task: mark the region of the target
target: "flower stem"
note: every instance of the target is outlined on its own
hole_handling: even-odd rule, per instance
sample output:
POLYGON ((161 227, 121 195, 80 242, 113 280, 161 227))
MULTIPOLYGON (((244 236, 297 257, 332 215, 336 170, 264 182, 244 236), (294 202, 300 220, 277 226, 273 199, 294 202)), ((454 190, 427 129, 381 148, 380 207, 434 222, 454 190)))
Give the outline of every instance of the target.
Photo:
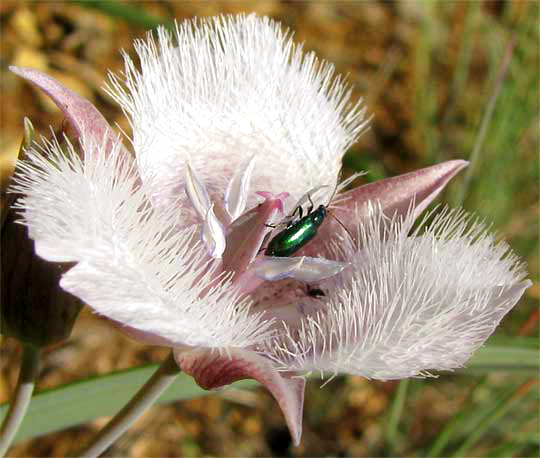
POLYGON ((0 432, 0 457, 4 457, 14 438, 25 415, 29 405, 35 385, 39 370, 39 348, 29 344, 23 343, 20 372, 15 392, 7 414, 2 425, 0 432))
POLYGON ((73 456, 83 457, 97 457, 102 453, 122 435, 158 398, 175 380, 181 371, 176 363, 172 350, 168 356, 153 375, 135 395, 110 421, 93 439, 87 447, 73 456))

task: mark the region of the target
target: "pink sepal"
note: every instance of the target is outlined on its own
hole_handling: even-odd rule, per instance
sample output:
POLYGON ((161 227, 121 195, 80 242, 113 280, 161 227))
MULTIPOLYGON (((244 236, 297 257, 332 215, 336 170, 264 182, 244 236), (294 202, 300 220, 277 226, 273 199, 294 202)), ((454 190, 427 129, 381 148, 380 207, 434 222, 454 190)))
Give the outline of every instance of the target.
POLYGON ((460 171, 468 165, 468 161, 460 160, 453 160, 394 177, 381 180, 361 186, 345 193, 340 196, 333 211, 338 218, 343 218, 347 224, 346 216, 353 209, 358 208, 360 215, 368 210, 367 202, 371 202, 376 205, 380 205, 385 214, 390 217, 404 215, 412 208, 416 219, 444 188, 451 179, 460 171))
POLYGON ((33 68, 10 66, 10 71, 26 79, 34 84, 44 91, 55 103, 63 113, 71 125, 76 131, 79 137, 83 135, 90 136, 99 146, 106 141, 107 151, 115 144, 119 142, 119 138, 109 125, 105 119, 92 103, 72 91, 61 84, 53 78, 33 68))
POLYGON ((415 219, 421 214, 456 174, 468 165, 468 161, 460 160, 453 160, 394 177, 385 179, 364 185, 342 194, 331 205, 332 217, 327 217, 319 230, 318 237, 298 254, 302 255, 308 255, 324 253, 324 249, 319 242, 330 240, 334 234, 343 234, 343 230, 336 218, 348 229, 350 234, 344 234, 345 237, 356 236, 358 226, 365 220, 369 219, 374 208, 380 207, 388 218, 404 216, 411 210, 415 219))
POLYGON ((299 444, 302 432, 302 418, 305 382, 304 378, 291 378, 280 374, 273 366, 269 360, 252 351, 237 348, 227 349, 226 353, 220 354, 216 349, 202 348, 195 349, 175 349, 174 352, 177 363, 182 370, 193 377, 198 384, 205 389, 217 388, 239 380, 251 378, 256 380, 268 389, 278 403, 283 413, 295 445, 299 444))

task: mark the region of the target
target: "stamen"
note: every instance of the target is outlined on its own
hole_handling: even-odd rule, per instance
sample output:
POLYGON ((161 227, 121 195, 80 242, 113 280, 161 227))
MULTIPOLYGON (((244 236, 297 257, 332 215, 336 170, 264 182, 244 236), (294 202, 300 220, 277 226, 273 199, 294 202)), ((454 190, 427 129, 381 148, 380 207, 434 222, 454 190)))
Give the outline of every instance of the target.
POLYGON ((205 220, 208 212, 211 206, 211 202, 205 185, 203 181, 192 168, 188 160, 186 170, 186 181, 185 190, 188 197, 201 219, 205 220))
POLYGON ((249 183, 255 162, 255 156, 253 155, 245 163, 241 165, 238 171, 234 175, 230 181, 225 194, 225 208, 232 222, 233 221, 243 214, 246 205, 249 189, 249 183))
POLYGON ((214 258, 221 258, 226 248, 226 242, 225 231, 222 225, 215 215, 213 210, 214 204, 211 204, 206 214, 202 229, 202 238, 209 251, 209 255, 214 258))

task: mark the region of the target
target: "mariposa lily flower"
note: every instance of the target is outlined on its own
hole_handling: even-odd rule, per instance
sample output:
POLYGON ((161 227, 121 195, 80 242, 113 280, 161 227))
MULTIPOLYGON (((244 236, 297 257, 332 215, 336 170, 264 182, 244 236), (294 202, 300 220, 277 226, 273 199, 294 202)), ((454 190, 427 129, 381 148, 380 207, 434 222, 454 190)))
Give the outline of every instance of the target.
POLYGON ((111 76, 108 90, 131 121, 134 157, 124 148, 97 110, 88 102, 35 69, 11 68, 50 94, 78 132, 83 158, 71 144, 66 154, 55 139, 28 152, 28 161, 21 165, 14 190, 26 195, 18 204, 38 254, 51 262, 75 262, 59 284, 134 337, 173 348, 178 365, 204 388, 215 388, 243 378, 255 378, 268 388, 280 405, 296 445, 300 441, 305 373, 354 374, 382 380, 421 376, 462 366, 492 332, 530 284, 523 267, 511 250, 460 210, 445 210, 435 215, 430 226, 412 224, 452 178, 467 165, 464 160, 451 161, 347 191, 338 182, 343 154, 367 126, 364 108, 350 103, 350 90, 330 65, 303 50, 270 19, 244 15, 181 23, 172 35, 164 29, 135 44, 141 69, 125 54, 125 72, 111 76), (301 207, 309 212, 310 202, 329 210, 312 241, 290 256, 265 256, 268 239, 297 222, 301 207))

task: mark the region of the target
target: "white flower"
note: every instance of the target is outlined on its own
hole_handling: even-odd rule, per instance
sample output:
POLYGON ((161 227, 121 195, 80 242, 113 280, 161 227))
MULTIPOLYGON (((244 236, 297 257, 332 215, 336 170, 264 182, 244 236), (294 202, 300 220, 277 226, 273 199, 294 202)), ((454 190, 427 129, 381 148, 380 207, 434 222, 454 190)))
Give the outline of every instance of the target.
POLYGON ((66 155, 55 140, 28 152, 28 162, 21 164, 14 190, 25 194, 18 204, 38 254, 49 261, 77 263, 61 279, 61 286, 136 337, 173 347, 180 367, 208 389, 251 376, 266 385, 279 402, 296 444, 300 440, 304 381, 299 375, 312 371, 359 374, 369 378, 386 379, 428 375, 430 371, 460 367, 488 337, 530 284, 521 265, 504 243, 499 243, 461 211, 446 210, 438 214, 429 229, 410 230, 414 221, 466 162, 452 161, 341 193, 330 202, 329 215, 310 244, 288 257, 267 257, 263 252, 274 223, 284 220, 302 204, 305 213, 308 201, 327 206, 337 185, 343 154, 366 126, 363 108, 350 104, 350 90, 334 73, 331 65, 305 53, 271 20, 250 15, 184 22, 173 35, 159 28, 158 37, 136 42, 140 71, 126 54, 124 75, 112 75, 109 90, 131 120, 135 162, 94 107, 47 76, 31 69, 11 68, 49 93, 79 132, 84 161, 71 145, 66 155))

